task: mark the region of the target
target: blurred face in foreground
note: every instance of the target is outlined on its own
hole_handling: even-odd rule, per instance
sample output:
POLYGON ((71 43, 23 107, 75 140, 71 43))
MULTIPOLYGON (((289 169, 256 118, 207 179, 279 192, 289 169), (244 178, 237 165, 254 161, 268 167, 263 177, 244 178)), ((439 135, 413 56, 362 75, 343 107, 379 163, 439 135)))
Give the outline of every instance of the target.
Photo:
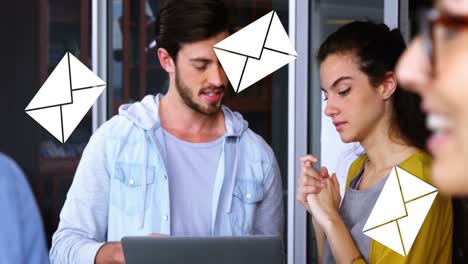
POLYGON ((434 133, 427 143, 430 151, 434 155, 433 170, 433 182, 441 191, 453 194, 468 194, 468 0, 443 0, 437 2, 436 9, 428 13, 426 17, 426 26, 422 25, 426 30, 412 42, 401 58, 397 67, 397 77, 403 87, 421 95, 423 101, 422 106, 424 111, 428 113, 427 125, 434 133))

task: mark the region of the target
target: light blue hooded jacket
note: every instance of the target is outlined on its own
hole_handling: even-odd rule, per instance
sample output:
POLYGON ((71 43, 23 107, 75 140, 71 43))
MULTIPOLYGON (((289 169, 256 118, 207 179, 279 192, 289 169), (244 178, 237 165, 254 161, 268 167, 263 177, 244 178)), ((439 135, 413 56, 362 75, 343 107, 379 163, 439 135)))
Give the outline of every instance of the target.
MULTIPOLYGON (((123 236, 147 235, 151 233, 171 235, 169 189, 165 163, 166 157, 159 117, 159 102, 163 95, 148 95, 140 102, 121 106, 117 115, 100 127, 91 138, 83 154, 67 198, 60 215, 60 224, 54 235, 50 252, 51 263, 93 263, 98 249, 107 241, 119 241, 123 236)), ((282 196, 282 185, 279 169, 273 152, 263 139, 249 129, 247 123, 239 113, 233 112, 223 106, 226 128, 223 144, 223 149, 216 175, 212 201, 212 236, 265 235, 282 235, 284 219, 282 196), (226 164, 227 149, 232 149, 233 157, 232 164, 226 164), (232 166, 232 174, 225 172, 225 166, 232 166), (226 148, 228 140, 233 147, 226 148)))

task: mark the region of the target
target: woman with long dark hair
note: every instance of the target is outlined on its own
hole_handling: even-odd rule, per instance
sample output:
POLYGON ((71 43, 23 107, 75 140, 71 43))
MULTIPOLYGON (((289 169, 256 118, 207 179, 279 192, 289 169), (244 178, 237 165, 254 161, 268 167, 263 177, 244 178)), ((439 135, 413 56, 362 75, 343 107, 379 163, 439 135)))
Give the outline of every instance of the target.
MULTIPOLYGON (((424 181, 430 183, 430 174, 431 158, 425 151, 425 141, 429 134, 424 124, 425 117, 420 108, 420 99, 417 95, 400 89, 395 78, 394 69, 398 59, 405 48, 404 40, 398 30, 389 30, 386 25, 359 21, 346 24, 329 36, 321 46, 317 56, 320 67, 321 85, 326 102, 325 114, 331 118, 343 142, 359 142, 367 153, 354 161, 348 172, 345 194, 342 203, 339 191, 339 184, 335 175, 329 176, 326 167, 318 170, 310 165, 318 160, 310 154, 301 158, 301 172, 297 197, 311 214, 317 239, 319 259, 321 263, 352 263, 356 262, 379 263, 451 263, 452 219, 452 210, 450 198, 437 195, 411 247, 404 249, 406 257, 372 239, 363 233, 364 226, 393 168, 397 166, 424 181)), ((398 232, 394 238, 401 240, 398 232)), ((394 241, 400 244, 404 241, 394 241)))

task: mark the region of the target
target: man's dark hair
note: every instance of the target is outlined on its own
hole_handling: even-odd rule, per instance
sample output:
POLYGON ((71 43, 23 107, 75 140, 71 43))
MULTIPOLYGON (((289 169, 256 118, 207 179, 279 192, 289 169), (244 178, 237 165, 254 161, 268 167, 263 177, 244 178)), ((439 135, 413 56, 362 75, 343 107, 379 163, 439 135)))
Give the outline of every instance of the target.
POLYGON ((155 33, 157 48, 162 48, 166 49, 175 62, 178 52, 183 44, 197 42, 214 36, 224 31, 228 31, 228 15, 227 8, 222 0, 165 0, 158 13, 155 28, 155 33))
MULTIPOLYGON (((406 45, 402 36, 398 29, 390 30, 385 24, 378 24, 368 21, 355 21, 343 26, 329 36, 321 46, 318 53, 317 57, 320 64, 330 55, 335 54, 346 54, 350 53, 356 56, 359 68, 368 78, 371 85, 375 87, 382 83, 388 72, 393 72, 400 56, 405 49, 406 45)), ((415 94, 397 87, 393 95, 393 117, 391 129, 391 133, 397 132, 405 140, 410 144, 418 148, 425 150, 425 143, 430 134, 429 130, 425 127, 425 116, 420 107, 421 98, 415 94)))

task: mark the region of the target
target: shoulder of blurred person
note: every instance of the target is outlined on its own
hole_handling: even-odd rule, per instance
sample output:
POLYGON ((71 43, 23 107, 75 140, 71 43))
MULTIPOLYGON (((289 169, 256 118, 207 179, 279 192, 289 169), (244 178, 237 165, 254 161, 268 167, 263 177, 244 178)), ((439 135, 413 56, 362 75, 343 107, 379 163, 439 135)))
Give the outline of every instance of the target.
POLYGON ((25 176, 21 170, 15 162, 4 154, 0 153, 0 208, 3 215, 0 219, 0 263, 49 263, 44 236, 42 221, 40 215, 35 199, 25 176))

